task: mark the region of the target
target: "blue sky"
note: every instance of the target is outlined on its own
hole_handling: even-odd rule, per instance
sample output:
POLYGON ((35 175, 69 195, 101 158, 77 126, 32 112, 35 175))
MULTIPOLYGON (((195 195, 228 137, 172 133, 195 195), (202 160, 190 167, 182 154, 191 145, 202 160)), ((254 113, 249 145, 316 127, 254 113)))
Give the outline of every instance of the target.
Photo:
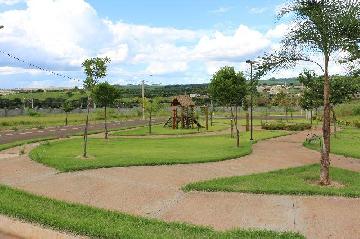
MULTIPOLYGON (((0 49, 43 68, 74 78, 73 80, 52 75, 0 54, 0 88, 16 88, 63 86, 70 87, 81 84, 84 77, 80 64, 86 58, 100 56, 109 56, 112 60, 106 80, 112 83, 125 84, 137 84, 144 79, 149 83, 173 84, 200 83, 209 82, 212 74, 222 66, 229 65, 246 72, 248 68, 244 61, 250 58, 254 58, 278 48, 278 43, 287 30, 289 23, 275 20, 276 10, 285 2, 278 0, 171 0, 106 0, 0 0, 0 24, 6 27, 0 31, 0 49)), ((269 76, 282 77, 296 76, 300 72, 300 68, 296 70, 285 70, 269 76)))
POLYGON ((211 29, 218 26, 233 27, 237 27, 240 23, 246 25, 255 27, 264 30, 273 25, 276 6, 280 5, 283 1, 275 0, 190 0, 176 1, 160 0, 148 1, 144 0, 132 1, 120 1, 112 0, 102 1, 92 0, 88 1, 98 12, 101 17, 108 18, 117 21, 124 21, 136 24, 143 24, 155 26, 183 28, 196 30, 199 29, 211 29), (257 11, 262 14, 253 14, 257 11))

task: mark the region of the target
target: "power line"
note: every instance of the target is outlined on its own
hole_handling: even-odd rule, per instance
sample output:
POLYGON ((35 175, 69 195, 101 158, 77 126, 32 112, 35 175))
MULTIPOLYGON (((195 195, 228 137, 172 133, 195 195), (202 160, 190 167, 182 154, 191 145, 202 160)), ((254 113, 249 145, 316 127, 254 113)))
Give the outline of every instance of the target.
POLYGON ((46 72, 55 76, 64 78, 65 79, 77 81, 79 82, 80 80, 66 75, 64 74, 58 73, 54 71, 46 69, 37 65, 31 63, 18 57, 13 54, 6 52, 0 49, 0 53, 1 53, 19 62, 21 62, 27 65, 31 68, 35 68, 42 71, 46 72))

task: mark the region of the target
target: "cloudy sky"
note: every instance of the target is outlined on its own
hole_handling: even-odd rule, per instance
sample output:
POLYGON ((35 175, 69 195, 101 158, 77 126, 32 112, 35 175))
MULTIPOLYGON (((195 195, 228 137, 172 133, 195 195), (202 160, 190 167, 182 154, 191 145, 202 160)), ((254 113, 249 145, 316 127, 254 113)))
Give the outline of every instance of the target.
MULTIPOLYGON (((0 0, 0 24, 5 26, 0 31, 0 51, 8 53, 35 65, 68 76, 77 80, 72 80, 40 71, 20 61, 10 58, 5 53, 0 53, 0 88, 29 87, 80 86, 84 76, 81 67, 83 60, 90 57, 107 56, 112 60, 106 80, 112 83, 127 84, 137 84, 144 79, 150 84, 154 83, 169 84, 208 83, 212 75, 220 66, 229 65, 246 72, 248 68, 244 61, 256 57, 277 47, 280 39, 285 34, 289 24, 285 19, 278 22, 275 18, 277 9, 285 2, 280 0, 128 0, 0 0)), ((282 77, 296 76, 303 66, 293 70, 281 71, 269 76, 282 77)), ((341 66, 335 66, 333 73, 342 72, 341 66)))

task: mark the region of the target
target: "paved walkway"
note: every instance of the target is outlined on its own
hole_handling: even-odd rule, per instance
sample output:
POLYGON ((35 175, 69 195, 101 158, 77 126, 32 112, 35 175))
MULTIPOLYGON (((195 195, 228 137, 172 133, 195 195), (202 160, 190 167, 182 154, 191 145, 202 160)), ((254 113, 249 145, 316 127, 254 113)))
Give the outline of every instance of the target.
MULTIPOLYGON (((259 142, 253 146, 253 154, 237 159, 210 163, 181 165, 115 168, 101 169, 67 173, 58 173, 54 170, 30 160, 26 155, 17 156, 18 149, 11 149, 0 153, 0 183, 9 185, 35 193, 58 199, 82 203, 94 206, 170 221, 180 221, 211 226, 219 230, 225 230, 235 228, 259 228, 275 230, 298 231, 310 238, 357 238, 360 234, 360 200, 356 199, 336 197, 315 197, 293 196, 259 195, 236 193, 227 193, 219 192, 215 193, 197 192, 184 193, 180 187, 191 182, 226 176, 242 175, 316 163, 319 159, 319 153, 304 148, 302 144, 308 132, 302 132, 296 134, 259 142)), ((333 165, 360 172, 360 160, 333 156, 333 165)))

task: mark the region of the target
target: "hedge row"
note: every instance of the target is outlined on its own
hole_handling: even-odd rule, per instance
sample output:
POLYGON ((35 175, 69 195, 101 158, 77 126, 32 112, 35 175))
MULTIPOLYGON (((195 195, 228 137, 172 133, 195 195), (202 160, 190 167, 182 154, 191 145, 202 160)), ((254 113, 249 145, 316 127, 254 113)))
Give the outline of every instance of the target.
POLYGON ((293 123, 275 122, 268 122, 266 123, 262 123, 262 129, 269 130, 279 130, 296 131, 300 131, 307 130, 312 128, 311 124, 307 123, 293 123))

